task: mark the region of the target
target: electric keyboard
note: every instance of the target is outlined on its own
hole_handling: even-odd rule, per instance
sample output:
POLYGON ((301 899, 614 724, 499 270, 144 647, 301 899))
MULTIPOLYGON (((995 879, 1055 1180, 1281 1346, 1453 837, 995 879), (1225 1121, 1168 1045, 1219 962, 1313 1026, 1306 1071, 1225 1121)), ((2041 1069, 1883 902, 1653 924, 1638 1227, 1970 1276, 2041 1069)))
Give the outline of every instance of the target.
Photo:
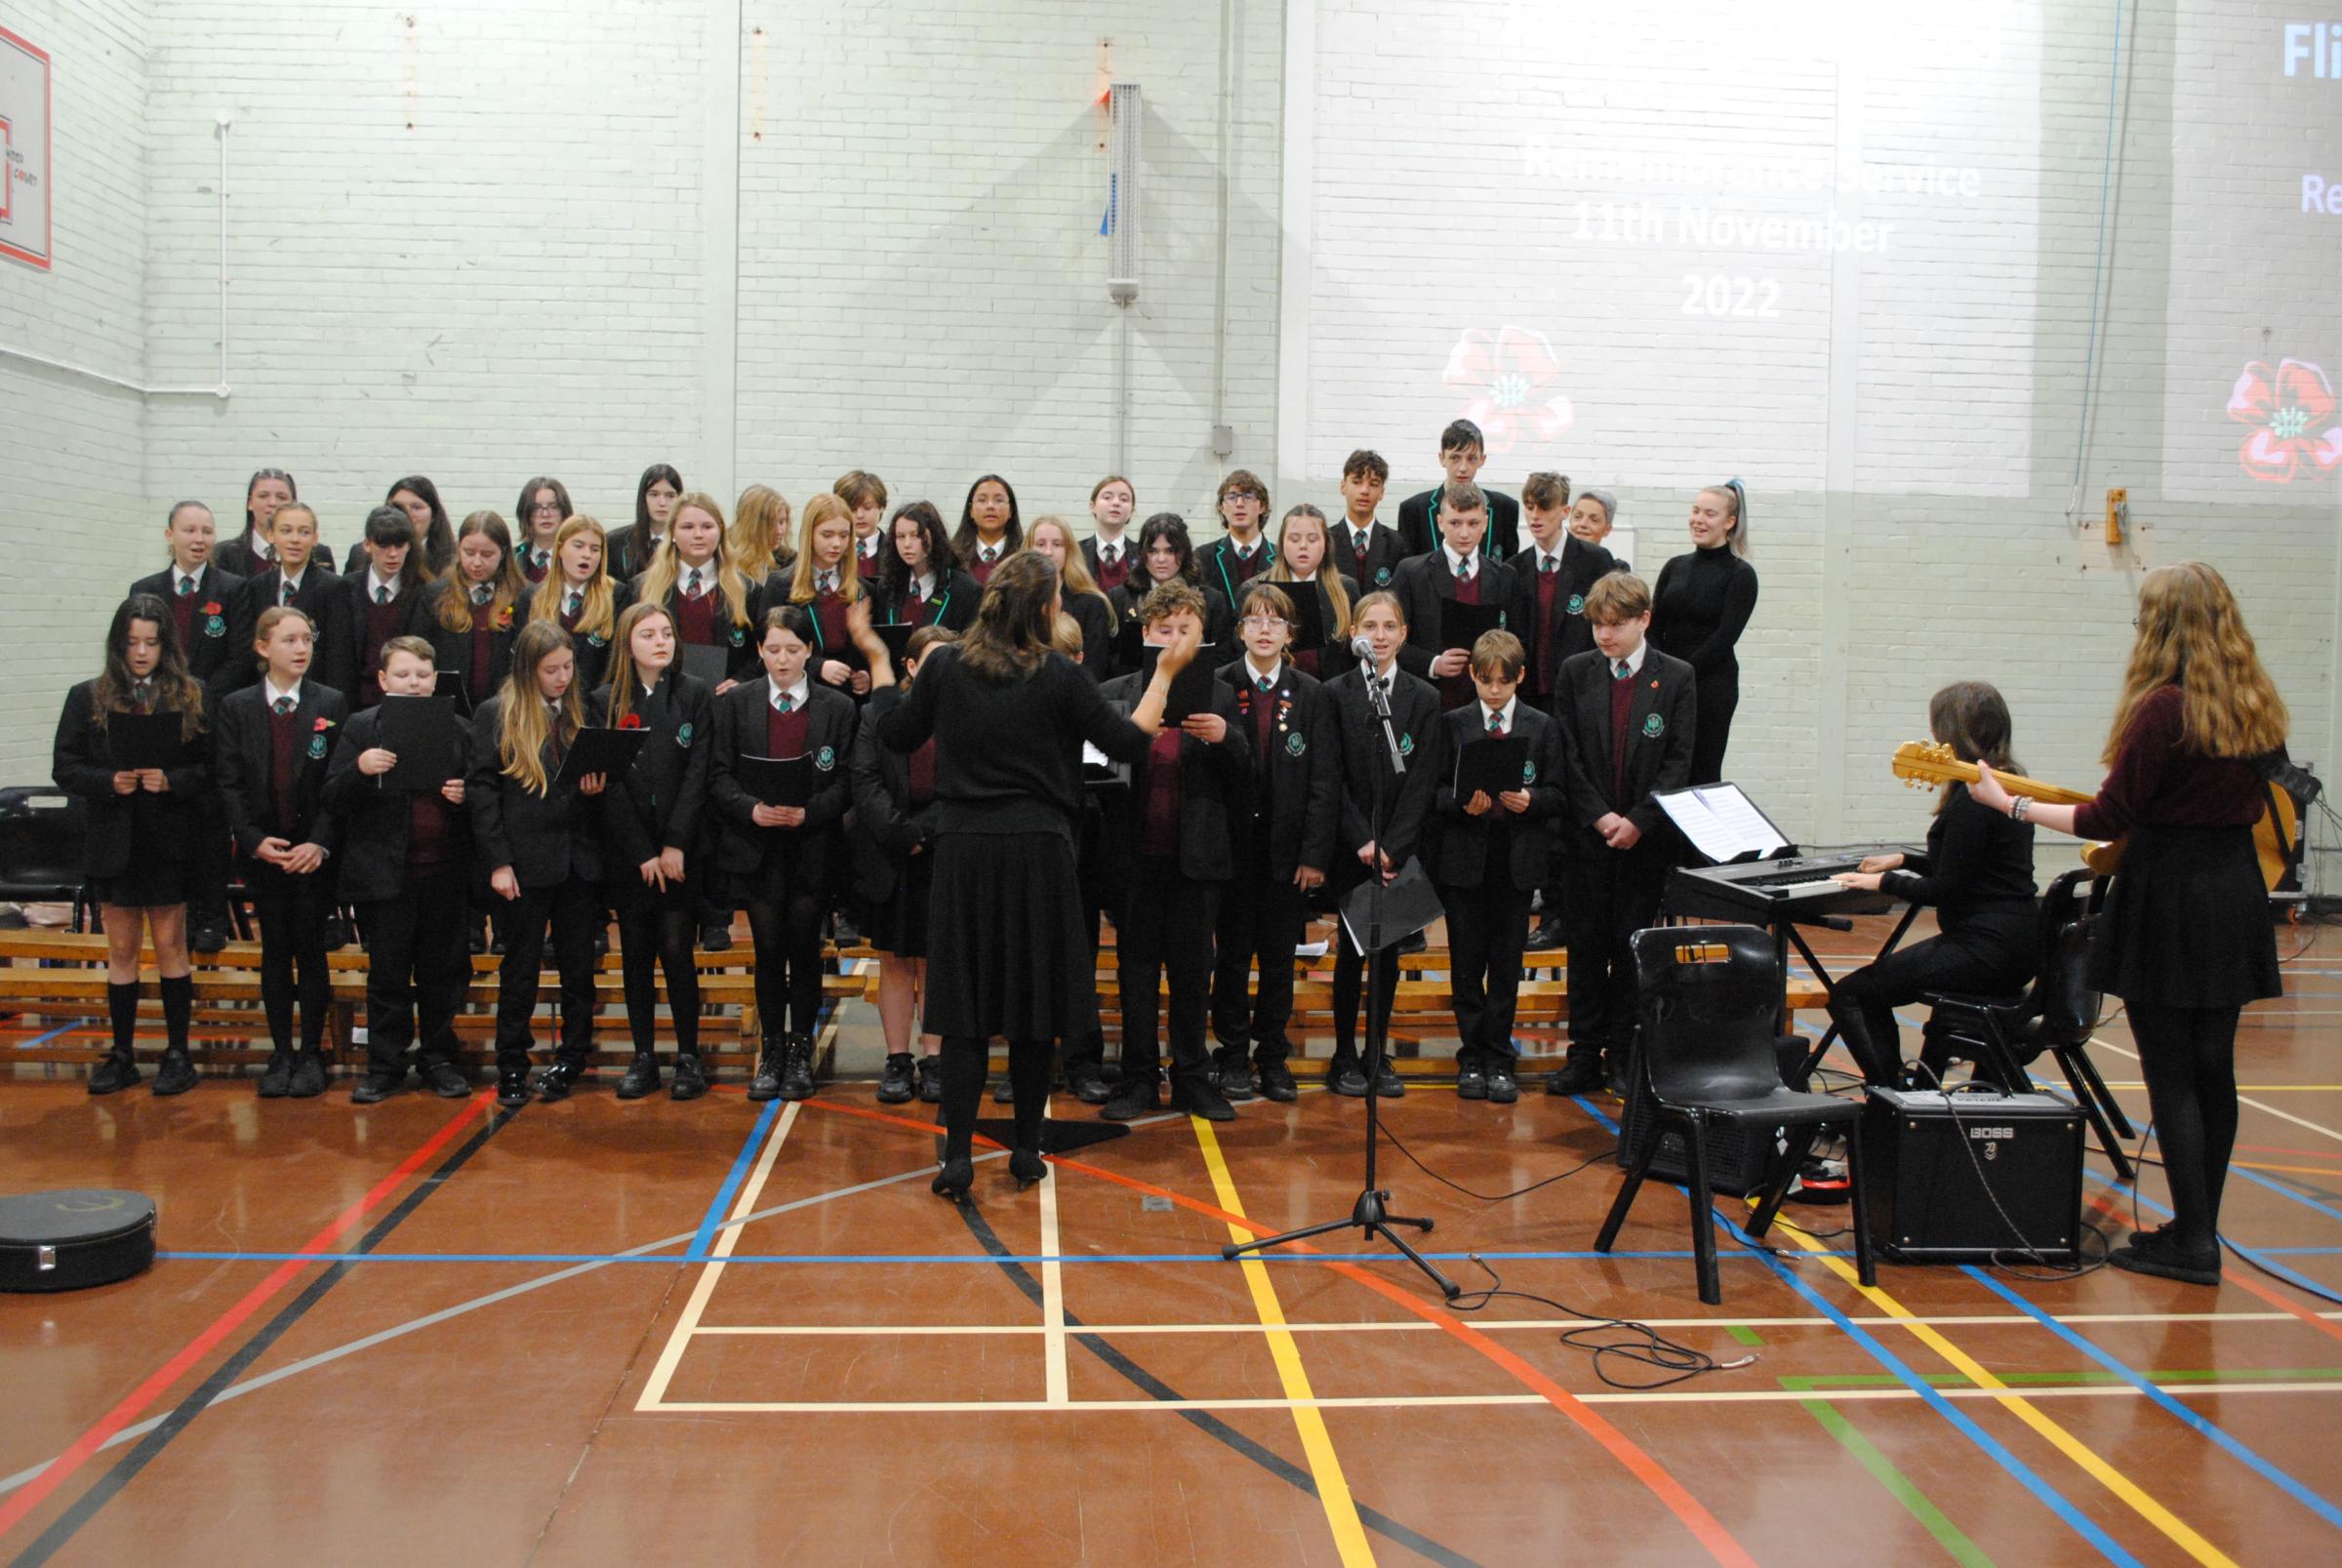
POLYGON ((1864 855, 1798 857, 1698 867, 1677 867, 1671 872, 1662 907, 1666 916, 1742 921, 1767 925, 1880 911, 1897 903, 1890 895, 1851 889, 1835 881, 1837 874, 1859 870, 1864 855))

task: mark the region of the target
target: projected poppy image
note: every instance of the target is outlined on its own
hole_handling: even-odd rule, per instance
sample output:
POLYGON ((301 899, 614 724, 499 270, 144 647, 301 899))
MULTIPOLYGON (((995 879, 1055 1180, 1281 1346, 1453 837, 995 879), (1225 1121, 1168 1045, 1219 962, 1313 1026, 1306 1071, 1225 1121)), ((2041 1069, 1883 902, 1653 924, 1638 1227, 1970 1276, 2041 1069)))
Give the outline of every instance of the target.
POLYGON ((1471 392, 1470 401, 1459 410, 1460 417, 1472 421, 1483 430, 1490 456, 1503 454, 1525 442, 1533 446, 1554 441, 1575 422, 1571 399, 1554 392, 1562 371, 1548 340, 1542 333, 1508 325, 1493 335, 1479 328, 1466 330, 1452 350, 1442 377, 1443 384, 1471 392))
POLYGON ((2330 383, 2321 366, 2287 358, 2274 369, 2259 361, 2248 363, 2233 387, 2226 411, 2230 421, 2254 426, 2240 447, 2240 462, 2246 476, 2263 483, 2289 484, 2298 478, 2315 477, 2342 465, 2342 422, 2336 421, 2337 401, 2330 383))

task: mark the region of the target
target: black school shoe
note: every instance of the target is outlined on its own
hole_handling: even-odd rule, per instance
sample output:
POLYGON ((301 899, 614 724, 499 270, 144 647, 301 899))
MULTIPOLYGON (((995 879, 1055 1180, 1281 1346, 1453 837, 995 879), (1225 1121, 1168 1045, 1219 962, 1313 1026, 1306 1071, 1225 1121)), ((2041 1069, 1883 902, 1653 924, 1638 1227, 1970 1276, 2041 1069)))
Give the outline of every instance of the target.
POLYGON ((1212 1070, 1212 1080, 1217 1090, 1231 1102, 1251 1101, 1255 1096, 1253 1066, 1247 1052, 1235 1049, 1226 1049, 1216 1058, 1212 1070))
POLYGON ((661 1085, 661 1072, 655 1052, 638 1051, 633 1056, 626 1070, 615 1090, 615 1098, 624 1101, 637 1100, 655 1095, 661 1085))
MULTIPOLYGON (((922 1105, 941 1105, 943 1073, 940 1056, 926 1056, 919 1059, 917 1065, 917 1098, 922 1105)), ((1085 1094, 1084 1103, 1104 1104, 1103 1092, 1098 1102, 1090 1102, 1085 1094)), ((1100 1086, 1103 1091, 1103 1079, 1098 1079, 1100 1086)))
POLYGON ((701 927, 699 945, 702 950, 712 953, 728 952, 733 949, 734 942, 730 922, 705 924, 701 927))
POLYGON ((813 1067, 814 1042, 810 1034, 793 1034, 786 1040, 781 1088, 782 1098, 794 1102, 810 1098, 815 1090, 813 1067))
POLYGON ((318 1098, 325 1093, 328 1083, 324 1063, 320 1051, 304 1048, 294 1057, 286 1098, 303 1099, 318 1098))
POLYGON ((678 1051, 669 1090, 670 1101, 685 1102, 704 1097, 709 1091, 704 1064, 699 1054, 695 1051, 678 1051))
POLYGON ((767 1039, 762 1045, 747 1093, 747 1099, 753 1104, 767 1102, 781 1097, 786 1046, 781 1039, 767 1039))
MULTIPOLYGON (((1103 1106, 1111 1096, 1111 1087, 1105 1077, 1100 1062, 1077 1060, 1065 1065, 1069 1091, 1084 1105, 1103 1106)), ((922 1100, 926 1098, 922 1079, 922 1100)))
POLYGON ((1534 952, 1557 951, 1565 945, 1565 938, 1559 923, 1550 918, 1540 920, 1525 942, 1524 950, 1534 952))
POLYGON ((1298 1087, 1286 1062, 1280 1061, 1259 1063, 1257 1067, 1259 1092, 1263 1098, 1275 1103, 1292 1103, 1298 1099, 1298 1087))
POLYGON ((257 1097, 263 1099, 285 1098, 288 1092, 294 1068, 294 1052, 288 1049, 275 1049, 270 1056, 257 1084, 257 1097))
POLYGON ((404 1069, 396 1072, 369 1070, 353 1084, 349 1102, 354 1105, 369 1105, 381 1103, 388 1098, 400 1088, 405 1078, 404 1069))
POLYGON ((2216 1286, 2221 1282, 2220 1252, 2216 1245, 2204 1253, 2191 1252, 2180 1247, 2167 1227, 2133 1235, 2126 1246, 2112 1252, 2107 1261, 2111 1266, 2131 1272, 2204 1286, 2216 1286))
POLYGON ((1328 1065, 1326 1075, 1326 1086, 1331 1093, 1347 1098, 1365 1098, 1368 1092, 1368 1085, 1362 1063, 1354 1054, 1338 1049, 1328 1065))
POLYGON ((497 1084, 497 1103, 501 1108, 513 1109, 530 1104, 531 1096, 528 1081, 528 1067, 525 1058, 516 1064, 500 1064, 497 1084))
POLYGON ((1406 1093, 1406 1085, 1387 1054, 1378 1065, 1374 1077, 1374 1093, 1379 1098, 1393 1099, 1403 1098, 1406 1093))
POLYGON ((143 1080, 134 1056, 109 1054, 93 1068, 87 1084, 88 1094, 92 1096, 109 1095, 133 1086, 143 1080))
POLYGON ((1172 1108, 1214 1122, 1234 1121, 1236 1113, 1228 1099, 1210 1077, 1199 1075, 1193 1078, 1176 1081, 1172 1085, 1170 1101, 1172 1108))
POLYGON ((885 1060, 875 1096, 879 1104, 898 1105, 909 1103, 915 1094, 913 1082, 913 1058, 908 1053, 890 1053, 885 1060))
POLYGON ((158 1097, 168 1097, 185 1093, 197 1086, 200 1080, 184 1048, 166 1050, 159 1065, 151 1092, 158 1097))
POLYGON ((1562 1068, 1546 1074, 1544 1091, 1550 1095, 1572 1097, 1590 1093, 1603 1086, 1605 1073, 1601 1056, 1597 1051, 1570 1055, 1562 1068))
POLYGON ((435 1061, 419 1067, 419 1074, 424 1086, 441 1099, 466 1099, 472 1091, 472 1085, 462 1069, 449 1061, 435 1061))
POLYGON ((1476 1052, 1460 1052, 1457 1059, 1457 1097, 1467 1101, 1485 1101, 1488 1097, 1488 1086, 1486 1070, 1481 1060, 1476 1052))
POLYGON ((1516 1077, 1511 1060, 1494 1060, 1487 1063, 1485 1070, 1486 1099, 1489 1103, 1510 1105, 1517 1102, 1518 1092, 1516 1077))
POLYGON ((1102 1116, 1110 1121, 1127 1121, 1155 1111, 1159 1106, 1157 1069, 1148 1069, 1136 1072, 1126 1071, 1123 1079, 1104 1105, 1102 1116))
POLYGON ((579 1085, 586 1072, 585 1065, 565 1059, 558 1059, 540 1073, 534 1087, 539 1100, 556 1102, 567 1099, 579 1085))

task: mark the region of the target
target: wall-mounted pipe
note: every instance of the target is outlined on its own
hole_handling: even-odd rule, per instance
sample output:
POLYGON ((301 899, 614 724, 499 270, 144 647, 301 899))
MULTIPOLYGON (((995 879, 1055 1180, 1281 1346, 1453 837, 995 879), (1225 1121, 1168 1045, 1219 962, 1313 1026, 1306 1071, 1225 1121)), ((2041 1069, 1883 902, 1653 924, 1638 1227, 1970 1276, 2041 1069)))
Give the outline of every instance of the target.
POLYGON ((219 168, 217 201, 219 225, 219 330, 218 334, 219 377, 215 384, 171 386, 143 384, 87 366, 0 343, 0 356, 47 367, 146 396, 210 396, 224 400, 232 394, 228 377, 228 225, 227 195, 229 116, 220 115, 216 121, 219 145, 219 168))

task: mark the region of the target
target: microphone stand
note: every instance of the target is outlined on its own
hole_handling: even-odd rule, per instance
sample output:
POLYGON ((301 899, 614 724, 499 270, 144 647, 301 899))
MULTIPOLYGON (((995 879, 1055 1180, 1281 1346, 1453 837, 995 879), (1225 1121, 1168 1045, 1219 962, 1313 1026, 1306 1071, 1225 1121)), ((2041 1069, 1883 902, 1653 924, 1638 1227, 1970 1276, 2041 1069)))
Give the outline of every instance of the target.
POLYGON ((1382 729, 1391 765, 1388 773, 1375 769, 1369 822, 1377 859, 1369 868, 1368 918, 1360 942, 1366 955, 1366 1073, 1368 1082, 1363 1185, 1349 1216, 1276 1235, 1222 1246, 1224 1262, 1246 1253, 1354 1227, 1389 1242, 1453 1301, 1461 1288, 1446 1276, 1393 1227, 1407 1226, 1429 1234, 1433 1228, 1433 1220, 1393 1215, 1386 1207, 1392 1193, 1378 1187, 1379 1096, 1375 1086, 1386 1056, 1388 1016, 1379 1005, 1386 966, 1396 961, 1393 949, 1403 936, 1387 936, 1383 928, 1384 879, 1381 863, 1391 802, 1389 781, 1404 775, 1408 767, 1370 651, 1361 654, 1368 697, 1382 729))

